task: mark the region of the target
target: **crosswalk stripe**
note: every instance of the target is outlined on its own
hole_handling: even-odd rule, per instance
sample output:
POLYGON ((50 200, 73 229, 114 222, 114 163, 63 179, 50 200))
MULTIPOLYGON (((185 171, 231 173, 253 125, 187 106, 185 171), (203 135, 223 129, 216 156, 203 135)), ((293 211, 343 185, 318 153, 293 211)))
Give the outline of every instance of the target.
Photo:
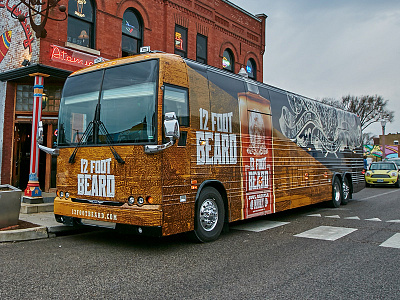
POLYGON ((324 216, 327 218, 335 218, 340 219, 340 216, 338 215, 333 215, 331 216, 324 216))
POLYGON ((357 230, 358 229, 350 228, 337 227, 329 226, 321 226, 314 228, 299 234, 295 235, 295 237, 299 237, 315 239, 334 241, 351 233, 357 230))
POLYGON ((400 248, 400 233, 396 233, 390 238, 381 244, 380 245, 381 247, 396 248, 400 248))
POLYGON ((246 231, 259 232, 274 228, 285 225, 291 223, 289 222, 283 222, 264 220, 257 220, 259 221, 255 221, 244 224, 242 224, 231 227, 231 229, 242 230, 246 231))
POLYGON ((343 219, 352 220, 359 220, 361 219, 357 216, 353 216, 355 217, 347 217, 343 219))

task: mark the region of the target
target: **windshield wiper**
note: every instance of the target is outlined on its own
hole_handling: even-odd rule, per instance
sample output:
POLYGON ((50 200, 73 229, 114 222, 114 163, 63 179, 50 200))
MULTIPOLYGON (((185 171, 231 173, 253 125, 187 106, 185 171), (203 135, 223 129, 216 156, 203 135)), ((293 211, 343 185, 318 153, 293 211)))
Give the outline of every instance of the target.
POLYGON ((98 126, 99 124, 99 131, 102 131, 103 133, 106 137, 106 141, 114 157, 117 161, 118 163, 122 164, 126 163, 125 162, 120 156, 117 152, 112 145, 112 141, 110 135, 102 121, 98 120, 99 121, 95 121, 98 126))
POLYGON ((75 148, 69 159, 69 163, 74 163, 75 161, 76 154, 78 150, 84 143, 87 144, 87 138, 89 136, 93 133, 93 130, 95 123, 98 127, 100 132, 101 131, 106 137, 106 141, 114 157, 117 161, 118 163, 122 164, 126 163, 125 162, 117 152, 112 145, 112 141, 110 135, 102 121, 91 121, 88 125, 88 126, 79 142, 75 148), (86 140, 85 142, 82 141, 86 140))
POLYGON ((91 121, 86 129, 74 150, 69 159, 69 163, 71 163, 71 164, 75 162, 75 157, 79 147, 84 143, 87 144, 87 137, 93 133, 93 122, 95 121, 91 121), (86 142, 83 142, 84 141, 86 142))
POLYGON ((87 144, 87 137, 93 133, 93 139, 95 143, 97 143, 99 132, 100 130, 106 137, 106 141, 114 157, 120 165, 125 163, 125 162, 116 151, 112 145, 112 140, 109 133, 106 128, 104 124, 100 119, 100 104, 97 104, 95 114, 94 120, 89 123, 81 139, 74 150, 69 159, 69 163, 75 163, 75 157, 79 147, 85 142, 82 142, 86 139, 85 143, 87 144))

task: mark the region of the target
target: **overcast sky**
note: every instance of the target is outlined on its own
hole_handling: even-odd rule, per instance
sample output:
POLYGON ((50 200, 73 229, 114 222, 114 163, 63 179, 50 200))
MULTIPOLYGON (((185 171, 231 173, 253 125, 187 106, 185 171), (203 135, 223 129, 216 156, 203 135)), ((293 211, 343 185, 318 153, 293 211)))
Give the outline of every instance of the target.
MULTIPOLYGON (((267 15, 266 38, 266 51, 264 55, 264 82, 315 99, 321 99, 325 97, 340 99, 343 95, 380 95, 389 101, 389 109, 395 111, 394 121, 386 126, 386 133, 400 132, 400 0, 229 0, 254 15, 263 13, 267 15)), ((378 135, 382 132, 380 122, 368 127, 365 131, 378 135)))

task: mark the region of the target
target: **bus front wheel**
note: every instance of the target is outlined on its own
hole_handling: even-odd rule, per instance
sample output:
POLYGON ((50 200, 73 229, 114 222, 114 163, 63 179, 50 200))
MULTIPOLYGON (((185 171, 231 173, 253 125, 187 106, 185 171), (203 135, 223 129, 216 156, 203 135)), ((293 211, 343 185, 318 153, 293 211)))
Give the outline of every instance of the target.
POLYGON ((333 181, 332 194, 331 206, 335 208, 337 208, 340 206, 342 198, 342 192, 341 183, 338 177, 336 176, 333 181))
POLYGON ((202 190, 197 202, 195 206, 196 211, 195 212, 194 235, 197 240, 201 242, 208 242, 216 240, 219 236, 223 228, 225 215, 224 203, 220 194, 215 188, 211 187, 207 187, 202 190))

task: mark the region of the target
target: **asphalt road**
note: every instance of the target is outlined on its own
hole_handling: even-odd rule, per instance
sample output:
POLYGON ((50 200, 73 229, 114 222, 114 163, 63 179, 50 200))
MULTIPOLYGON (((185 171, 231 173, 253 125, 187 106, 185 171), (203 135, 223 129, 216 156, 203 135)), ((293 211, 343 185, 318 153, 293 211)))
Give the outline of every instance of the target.
POLYGON ((400 237, 400 189, 390 188, 368 188, 355 195, 348 205, 333 209, 320 204, 251 220, 232 224, 229 232, 222 235, 217 242, 202 244, 194 244, 181 235, 159 239, 133 236, 118 236, 115 232, 103 230, 42 240, 0 244, 0 299, 76 299, 80 298, 99 299, 400 299, 400 237))

